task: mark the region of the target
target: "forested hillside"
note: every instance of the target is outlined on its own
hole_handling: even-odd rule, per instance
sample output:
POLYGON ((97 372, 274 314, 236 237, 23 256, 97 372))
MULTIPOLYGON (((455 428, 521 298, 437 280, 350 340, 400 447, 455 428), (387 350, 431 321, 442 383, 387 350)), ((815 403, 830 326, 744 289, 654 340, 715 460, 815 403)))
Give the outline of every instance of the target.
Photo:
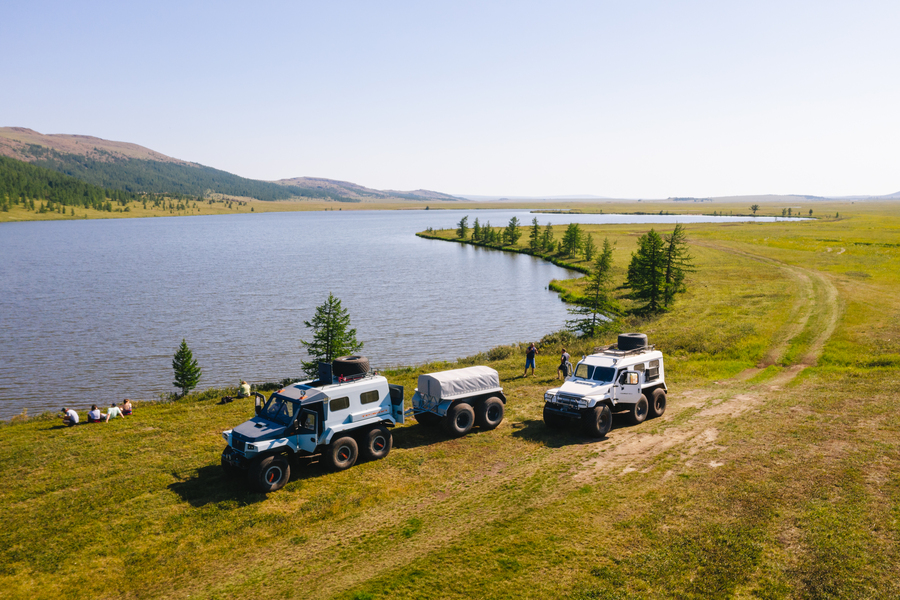
POLYGON ((182 164, 141 159, 125 158, 97 149, 98 157, 60 152, 43 146, 28 144, 27 151, 33 164, 75 177, 81 180, 101 187, 139 193, 178 194, 202 197, 210 192, 270 201, 297 197, 326 198, 339 201, 355 201, 327 191, 295 186, 285 186, 270 182, 248 179, 223 171, 200 165, 182 164))
POLYGON ((138 199, 138 195, 133 192, 109 189, 83 182, 77 178, 42 167, 5 157, 0 156, 0 210, 8 211, 11 206, 20 204, 31 210, 60 210, 64 207, 80 207, 112 211, 112 202, 124 203, 138 199), (36 201, 41 202, 40 209, 36 205, 36 201))

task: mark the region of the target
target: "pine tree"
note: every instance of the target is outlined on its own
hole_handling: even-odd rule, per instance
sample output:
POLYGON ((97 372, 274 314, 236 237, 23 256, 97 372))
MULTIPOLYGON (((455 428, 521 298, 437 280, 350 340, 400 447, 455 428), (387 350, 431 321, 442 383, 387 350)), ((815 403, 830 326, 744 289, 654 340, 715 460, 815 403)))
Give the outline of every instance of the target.
POLYGON ((579 334, 583 337, 594 337, 605 319, 619 312, 618 308, 610 297, 610 285, 612 274, 612 248, 607 237, 601 252, 596 259, 585 290, 586 301, 583 305, 572 308, 568 312, 577 317, 566 322, 567 328, 579 334))
POLYGON ((188 392, 196 387, 199 382, 201 375, 201 369, 198 365, 186 343, 184 338, 178 350, 174 355, 172 364, 175 376, 174 386, 182 390, 182 396, 185 396, 188 392))
POLYGON ((468 216, 463 216, 459 222, 456 232, 459 239, 465 239, 469 230, 468 225, 468 216))
POLYGON ((583 249, 585 260, 592 261, 596 250, 596 246, 594 242, 591 234, 585 232, 584 236, 583 249))
POLYGON ((675 294, 684 292, 686 273, 694 271, 691 257, 688 251, 686 233, 682 224, 678 223, 672 234, 665 236, 666 247, 665 254, 666 263, 665 268, 665 280, 663 305, 666 309, 673 302, 675 294))
POLYGON ((640 237, 638 241, 638 250, 633 254, 629 266, 625 286, 631 289, 630 298, 637 300, 647 301, 646 305, 640 308, 635 312, 652 313, 662 312, 664 297, 666 256, 665 249, 665 243, 660 235, 652 229, 648 233, 640 237))
POLYGON ((562 241, 562 246, 568 256, 574 256, 581 247, 582 241, 582 231, 577 223, 572 223, 567 228, 562 241))
POLYGON ((335 358, 354 353, 362 349, 363 344, 356 340, 356 329, 350 329, 350 318, 348 312, 341 307, 341 301, 330 294, 324 304, 317 307, 312 321, 304 321, 304 325, 313 331, 312 341, 300 340, 310 358, 310 361, 302 361, 301 365, 307 376, 314 377, 318 374, 318 362, 330 362, 335 358))
POLYGON ((472 231, 472 235, 471 237, 472 241, 480 241, 481 235, 481 226, 477 217, 476 218, 473 225, 472 231))
POLYGON ((542 237, 542 247, 545 252, 552 252, 554 248, 553 236, 553 232, 552 225, 548 222, 544 229, 542 237))
POLYGON ((540 251, 541 245, 541 232, 537 217, 534 217, 532 223, 529 239, 529 247, 532 253, 536 254, 540 251))
POLYGON ((502 236, 502 240, 505 245, 515 245, 521 235, 521 232, 518 228, 520 224, 516 216, 513 216, 504 230, 502 236))

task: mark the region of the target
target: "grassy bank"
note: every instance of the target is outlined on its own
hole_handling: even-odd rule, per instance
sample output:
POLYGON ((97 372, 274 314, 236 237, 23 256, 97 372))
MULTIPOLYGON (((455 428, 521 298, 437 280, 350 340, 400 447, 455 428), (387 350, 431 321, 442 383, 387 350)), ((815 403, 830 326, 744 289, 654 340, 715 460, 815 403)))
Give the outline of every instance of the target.
MULTIPOLYGON (((18 204, 9 206, 8 210, 0 212, 0 223, 28 221, 155 217, 304 211, 403 210, 418 210, 427 207, 431 210, 466 210, 476 214, 478 210, 501 209, 522 209, 536 211, 535 215, 541 221, 541 211, 556 212, 624 214, 744 215, 750 213, 747 202, 705 202, 651 201, 645 202, 614 200, 591 202, 516 202, 418 201, 372 202, 344 202, 315 199, 301 199, 278 201, 262 201, 244 197, 230 197, 216 195, 202 201, 190 200, 179 209, 179 199, 168 200, 165 207, 139 202, 113 203, 113 211, 76 207, 65 207, 64 211, 55 210, 42 212, 27 209, 18 204)), ((780 216, 787 207, 791 207, 795 215, 807 216, 810 208, 814 210, 813 218, 830 218, 869 203, 853 204, 845 202, 819 202, 803 204, 785 200, 761 202, 757 216, 780 216)))
MULTIPOLYGON (((900 538, 900 424, 895 405, 900 389, 900 268, 900 220, 893 205, 869 205, 838 220, 791 223, 686 226, 699 269, 673 311, 653 321, 625 323, 644 332, 665 352, 670 405, 664 417, 632 427, 618 417, 608 438, 594 442, 573 432, 548 431, 541 422, 542 392, 555 384, 555 357, 562 343, 576 356, 601 340, 546 339, 538 358, 537 378, 521 377, 525 347, 503 347, 458 362, 497 367, 509 400, 506 418, 497 430, 448 441, 437 431, 412 424, 394 430, 394 448, 386 460, 361 464, 343 473, 325 473, 312 459, 282 491, 265 497, 220 473, 221 432, 252 414, 249 400, 219 406, 214 391, 169 403, 138 405, 134 417, 108 424, 62 428, 54 418, 0 425, 0 586, 10 598, 573 598, 894 598, 900 594, 897 557, 900 538)), ((636 238, 650 226, 587 226, 587 230, 616 242, 614 263, 622 276, 636 238)), ((390 381, 404 385, 409 399, 418 374, 455 365, 428 365, 386 373, 390 381)))

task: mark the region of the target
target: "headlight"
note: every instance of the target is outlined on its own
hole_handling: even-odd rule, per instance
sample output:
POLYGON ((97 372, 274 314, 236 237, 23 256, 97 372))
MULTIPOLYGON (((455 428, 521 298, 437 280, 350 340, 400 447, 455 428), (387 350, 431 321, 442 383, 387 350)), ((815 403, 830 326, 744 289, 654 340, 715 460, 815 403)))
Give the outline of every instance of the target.
POLYGON ((257 450, 256 446, 253 444, 248 444, 250 443, 246 444, 246 450, 254 451, 257 450))
POLYGON ((223 431, 222 434, 223 439, 227 442, 229 441, 229 432, 227 431, 223 431))
POLYGON ((545 393, 544 396, 545 402, 551 402, 555 399, 555 395, 551 393, 545 393))

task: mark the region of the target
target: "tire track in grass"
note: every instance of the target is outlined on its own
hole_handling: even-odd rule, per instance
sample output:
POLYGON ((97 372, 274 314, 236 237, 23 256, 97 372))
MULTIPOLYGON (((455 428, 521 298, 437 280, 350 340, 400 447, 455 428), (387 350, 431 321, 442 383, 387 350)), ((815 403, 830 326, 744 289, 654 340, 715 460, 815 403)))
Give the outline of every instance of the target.
MULTIPOLYGON (((649 433, 636 429, 619 430, 601 456, 587 461, 584 470, 576 476, 577 481, 587 482, 606 474, 625 474, 636 471, 649 472, 658 457, 666 452, 678 452, 685 464, 691 464, 692 458, 704 451, 717 448, 718 426, 762 404, 788 384, 807 367, 815 365, 824 347, 836 328, 842 309, 837 289, 826 276, 816 271, 785 264, 779 261, 711 243, 702 243, 707 247, 744 256, 779 268, 800 284, 798 297, 793 306, 802 306, 802 314, 787 325, 779 342, 766 354, 773 364, 781 360, 798 338, 805 336, 811 338, 798 362, 778 372, 771 379, 748 386, 746 381, 762 371, 762 366, 749 369, 732 378, 709 387, 679 393, 680 402, 659 419, 664 431, 658 433, 649 433), (682 418, 688 408, 697 412, 682 418)), ((710 461, 709 467, 723 466, 724 462, 710 461)))
MULTIPOLYGON (((706 388, 677 392, 678 403, 671 406, 664 416, 647 424, 662 430, 652 434, 641 428, 616 428, 605 440, 575 440, 558 447, 538 445, 506 433, 492 449, 498 460, 481 465, 480 473, 463 470, 452 473, 439 490, 431 487, 316 528, 299 545, 286 541, 274 544, 265 555, 243 558, 245 568, 204 592, 226 596, 235 591, 256 589, 261 576, 270 582, 265 586, 277 595, 291 596, 300 589, 306 598, 329 598, 363 586, 369 582, 439 558, 483 528, 517 518, 562 500, 588 482, 638 471, 649 472, 659 457, 674 452, 688 466, 702 451, 717 448, 718 426, 759 406, 818 358, 839 317, 836 288, 820 274, 742 251, 706 244, 721 250, 746 256, 781 269, 797 282, 800 292, 793 306, 802 313, 785 327, 781 340, 766 355, 777 363, 793 341, 807 330, 814 311, 827 313, 814 335, 801 363, 780 371, 768 381, 747 386, 744 374, 706 388), (822 280, 817 294, 813 278, 822 280)), ((709 463, 711 469, 725 464, 725 457, 709 463)), ((530 426, 528 422, 511 424, 513 429, 530 426)), ((465 447, 456 450, 464 461, 465 447)), ((563 432, 561 436, 578 436, 576 432, 563 432)), ((458 444, 472 444, 465 437, 458 444)))

